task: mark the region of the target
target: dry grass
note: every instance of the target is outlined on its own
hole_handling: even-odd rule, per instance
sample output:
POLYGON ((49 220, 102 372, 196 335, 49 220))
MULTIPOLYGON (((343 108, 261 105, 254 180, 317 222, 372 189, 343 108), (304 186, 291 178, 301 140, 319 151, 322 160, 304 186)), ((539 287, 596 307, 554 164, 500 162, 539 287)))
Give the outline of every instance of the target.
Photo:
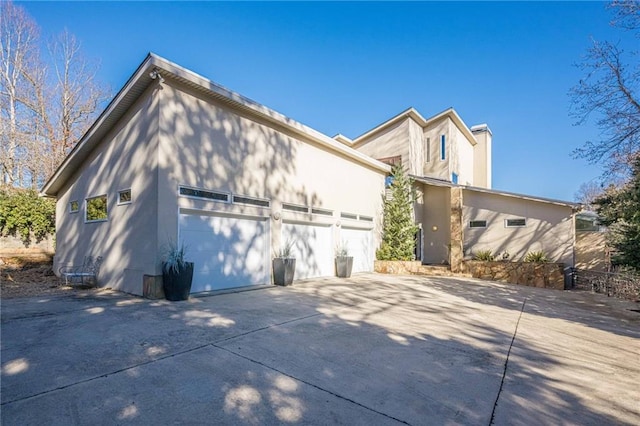
POLYGON ((0 297, 5 298, 10 298, 69 293, 73 288, 66 286, 55 276, 50 259, 46 258, 38 258, 30 256, 28 257, 22 257, 0 258, 0 297))

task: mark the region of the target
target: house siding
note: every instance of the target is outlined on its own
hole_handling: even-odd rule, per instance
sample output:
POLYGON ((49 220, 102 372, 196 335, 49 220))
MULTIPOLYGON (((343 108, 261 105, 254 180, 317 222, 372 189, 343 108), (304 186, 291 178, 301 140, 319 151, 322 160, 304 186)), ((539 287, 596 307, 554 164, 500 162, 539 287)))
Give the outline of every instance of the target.
POLYGON ((368 156, 377 159, 400 156, 402 163, 407 171, 409 171, 413 160, 411 154, 413 150, 410 143, 411 122, 413 122, 412 118, 407 118, 378 132, 364 140, 360 140, 354 148, 368 156))
POLYGON ((59 192, 56 208, 56 254, 54 258, 54 271, 63 266, 82 264, 85 255, 104 256, 98 279, 100 285, 131 293, 139 294, 138 287, 142 288, 142 273, 152 274, 156 269, 157 256, 156 221, 154 207, 157 203, 156 148, 157 144, 158 112, 154 94, 155 88, 151 88, 137 101, 94 150, 75 174, 59 192), (85 209, 84 202, 85 198, 107 194, 108 220, 103 222, 85 223, 85 209), (129 188, 132 193, 132 204, 118 205, 118 191, 129 188), (80 202, 80 212, 69 214, 69 203, 72 199, 80 202))

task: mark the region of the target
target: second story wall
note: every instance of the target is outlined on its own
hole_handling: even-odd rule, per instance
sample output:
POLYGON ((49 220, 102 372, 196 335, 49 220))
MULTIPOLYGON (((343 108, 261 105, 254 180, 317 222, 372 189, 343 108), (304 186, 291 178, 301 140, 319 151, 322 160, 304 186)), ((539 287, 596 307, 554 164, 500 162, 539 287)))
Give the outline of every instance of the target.
POLYGON ((410 133, 416 133, 411 124, 415 124, 409 117, 403 120, 377 132, 369 137, 357 142, 354 146, 354 148, 366 155, 375 159, 386 161, 394 157, 399 157, 406 170, 411 172, 408 165, 411 163, 411 152, 416 150, 410 150, 410 133))

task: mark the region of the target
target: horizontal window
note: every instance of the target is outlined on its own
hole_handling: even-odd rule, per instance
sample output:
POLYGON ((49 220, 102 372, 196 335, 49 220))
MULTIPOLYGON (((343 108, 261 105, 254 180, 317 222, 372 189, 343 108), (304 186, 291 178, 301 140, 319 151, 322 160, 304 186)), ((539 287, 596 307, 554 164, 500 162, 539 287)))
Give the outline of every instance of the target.
POLYGON ((526 227, 526 219, 522 218, 518 218, 514 219, 506 219, 505 222, 505 226, 508 227, 526 227))
POLYGON ((341 218, 348 219, 357 220, 358 216, 355 214, 343 212, 341 214, 341 218))
POLYGON ((102 195, 97 197, 87 198, 85 202, 85 218, 87 222, 102 221, 106 221, 108 216, 107 201, 107 195, 102 195))
POLYGON ((308 213, 309 209, 307 206, 304 206, 292 204, 283 203, 282 206, 283 210, 285 210, 297 212, 308 213))
POLYGON ((373 217, 366 216, 360 215, 358 219, 362 221, 373 222, 373 217))
POLYGON ((131 189, 127 189, 118 192, 118 203, 119 205, 126 204, 130 204, 132 201, 131 193, 131 189))
POLYGON ((316 208, 312 208, 312 214, 322 215, 329 216, 333 216, 333 211, 324 209, 316 208))
POLYGON ((79 210, 79 202, 78 200, 74 200, 69 203, 69 209, 70 213, 77 213, 79 210))
POLYGON ((183 196, 198 198, 217 201, 229 202, 229 194, 220 192, 209 191, 187 187, 179 186, 179 194, 183 196))
POLYGON ((487 221, 485 220, 473 220, 469 222, 469 227, 472 228, 486 228, 487 226, 487 221))
POLYGON ((234 195, 233 198, 233 203, 236 203, 256 206, 263 207, 270 207, 270 201, 268 200, 251 197, 242 196, 238 196, 234 195))

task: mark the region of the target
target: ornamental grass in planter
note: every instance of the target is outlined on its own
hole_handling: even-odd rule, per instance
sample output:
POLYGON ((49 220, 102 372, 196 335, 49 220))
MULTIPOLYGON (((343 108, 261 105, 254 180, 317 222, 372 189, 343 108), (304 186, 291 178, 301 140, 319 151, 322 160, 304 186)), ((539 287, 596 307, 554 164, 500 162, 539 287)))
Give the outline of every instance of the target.
POLYGON ((348 278, 351 276, 353 264, 353 256, 349 256, 348 248, 347 244, 343 242, 336 250, 335 264, 336 270, 336 276, 342 278, 348 278))
POLYGON ((178 246, 176 243, 170 242, 164 256, 162 265, 163 279, 163 288, 166 300, 177 301, 188 300, 192 284, 194 266, 193 262, 186 262, 185 257, 186 248, 182 245, 178 246))
POLYGON ((278 252, 272 261, 273 271, 273 279, 275 285, 286 286, 292 285, 295 273, 296 259, 292 256, 293 242, 289 240, 278 252))

